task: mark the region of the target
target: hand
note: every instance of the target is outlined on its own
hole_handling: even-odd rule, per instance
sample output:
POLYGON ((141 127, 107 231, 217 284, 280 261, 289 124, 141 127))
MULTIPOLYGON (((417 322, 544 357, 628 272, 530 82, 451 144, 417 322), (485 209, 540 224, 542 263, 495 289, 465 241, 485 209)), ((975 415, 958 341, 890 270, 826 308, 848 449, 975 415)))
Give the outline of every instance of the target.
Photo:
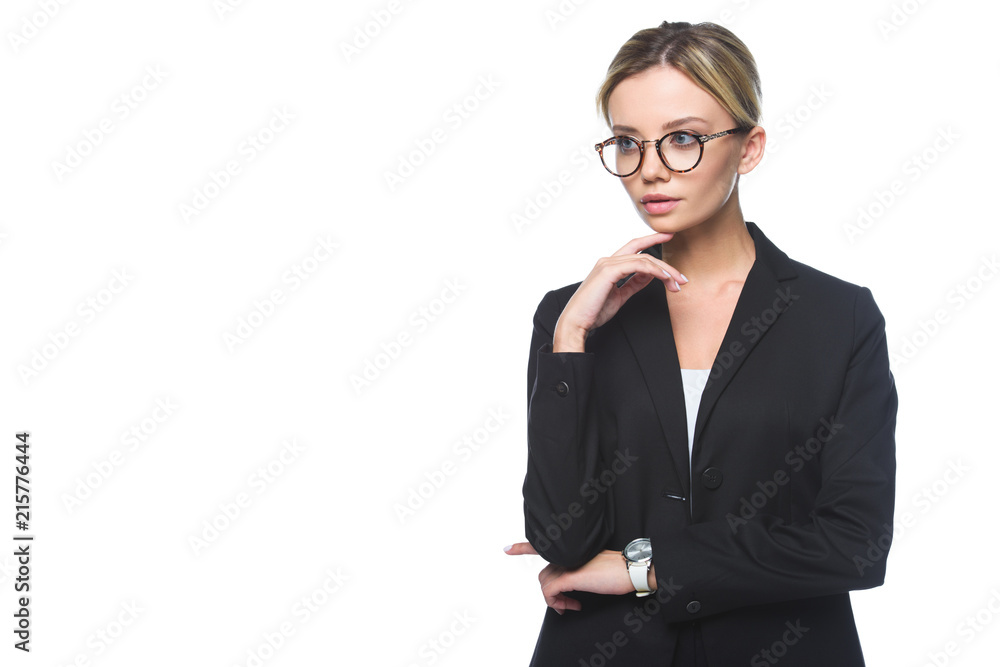
MULTIPOLYGON (((620 551, 604 550, 583 566, 574 570, 569 570, 549 563, 539 574, 539 579, 546 604, 562 615, 566 609, 577 610, 582 608, 580 601, 562 594, 569 591, 579 591, 612 595, 621 595, 636 591, 626 568, 626 563, 620 551)), ((513 555, 538 554, 529 542, 513 544, 507 553, 513 555)))
POLYGON ((662 280, 670 291, 680 291, 680 285, 688 282, 676 269, 662 261, 640 251, 657 243, 662 243, 671 240, 674 233, 656 233, 633 239, 609 257, 601 257, 566 305, 557 322, 554 333, 554 352, 563 351, 567 348, 582 352, 581 345, 587 334, 612 318, 629 298, 645 287, 655 278, 662 280), (632 273, 636 274, 619 289, 615 283, 632 273))

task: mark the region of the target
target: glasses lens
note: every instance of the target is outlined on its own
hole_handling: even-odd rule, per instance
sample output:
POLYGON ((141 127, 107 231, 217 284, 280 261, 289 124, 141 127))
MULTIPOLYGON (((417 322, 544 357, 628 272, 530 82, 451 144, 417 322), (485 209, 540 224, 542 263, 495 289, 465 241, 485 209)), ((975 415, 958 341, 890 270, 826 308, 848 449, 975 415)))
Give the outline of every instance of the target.
POLYGON ((660 144, 660 152, 667 165, 672 169, 678 171, 685 171, 693 168, 698 162, 701 155, 701 145, 694 134, 685 132, 678 132, 667 136, 660 144))
POLYGON ((622 136, 610 139, 605 143, 602 152, 602 159, 606 167, 614 174, 620 176, 625 176, 635 172, 639 164, 641 152, 639 143, 631 138, 622 136))

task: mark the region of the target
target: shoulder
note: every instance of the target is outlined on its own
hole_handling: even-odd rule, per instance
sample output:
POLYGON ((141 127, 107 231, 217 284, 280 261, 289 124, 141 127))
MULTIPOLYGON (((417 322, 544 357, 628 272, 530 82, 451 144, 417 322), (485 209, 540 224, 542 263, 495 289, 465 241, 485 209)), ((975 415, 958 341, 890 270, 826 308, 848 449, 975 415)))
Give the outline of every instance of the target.
POLYGON ((813 290, 820 291, 828 294, 833 297, 851 298, 862 287, 859 285, 820 270, 795 259, 789 259, 790 263, 795 269, 797 279, 803 287, 808 287, 813 290))
POLYGON ((799 278, 804 286, 808 286, 812 289, 826 293, 835 298, 852 301, 863 295, 871 296, 871 290, 866 286, 852 282, 822 271, 796 260, 792 259, 791 263, 795 268, 799 278))
POLYGON ((867 329, 884 327, 885 321, 871 289, 865 285, 857 284, 817 269, 794 259, 788 260, 797 273, 796 278, 788 282, 789 288, 800 294, 798 301, 808 305, 803 311, 810 311, 811 315, 821 321, 837 320, 854 329, 857 336, 857 329, 867 329))
POLYGON ((825 316, 846 316, 845 311, 856 311, 860 309, 870 313, 877 310, 872 292, 868 287, 844 279, 818 269, 801 261, 791 258, 763 234, 762 230, 754 223, 748 221, 747 225, 758 246, 758 255, 768 267, 781 286, 796 292, 825 316))

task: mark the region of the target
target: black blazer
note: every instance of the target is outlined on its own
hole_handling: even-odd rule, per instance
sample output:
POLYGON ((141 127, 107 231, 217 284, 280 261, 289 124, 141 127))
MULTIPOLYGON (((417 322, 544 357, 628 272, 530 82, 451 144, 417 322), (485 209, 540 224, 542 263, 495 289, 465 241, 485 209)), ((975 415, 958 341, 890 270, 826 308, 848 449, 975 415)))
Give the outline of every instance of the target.
MULTIPOLYGON (((757 251, 702 397, 696 421, 690 479, 685 400, 663 283, 656 279, 626 302, 613 319, 591 333, 583 353, 553 353, 554 324, 580 282, 546 293, 535 311, 528 368, 528 462, 523 487, 526 537, 545 560, 571 569, 583 565, 603 549, 621 550, 633 538, 650 537, 659 590, 647 598, 573 593, 584 609, 560 615, 547 607, 531 666, 552 667, 600 664, 669 665, 680 623, 698 621, 712 667, 771 664, 845 667, 864 664, 848 592, 882 585, 893 525, 897 392, 889 365, 884 319, 870 291, 788 258, 751 221, 746 224, 757 251)), ((661 257, 659 244, 642 251, 661 257)))

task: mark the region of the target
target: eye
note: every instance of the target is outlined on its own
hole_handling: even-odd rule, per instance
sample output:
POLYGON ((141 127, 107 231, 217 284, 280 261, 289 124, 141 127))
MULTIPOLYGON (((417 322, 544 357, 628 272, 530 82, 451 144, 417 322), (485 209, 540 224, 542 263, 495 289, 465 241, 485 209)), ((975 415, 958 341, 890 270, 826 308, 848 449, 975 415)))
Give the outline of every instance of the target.
POLYGON ((626 136, 622 136, 620 137, 616 137, 615 142, 616 147, 619 153, 626 155, 637 153, 640 150, 638 142, 631 138, 626 136))
POLYGON ((699 142, 694 134, 683 132, 679 132, 670 136, 670 143, 671 147, 687 149, 697 146, 699 142))

